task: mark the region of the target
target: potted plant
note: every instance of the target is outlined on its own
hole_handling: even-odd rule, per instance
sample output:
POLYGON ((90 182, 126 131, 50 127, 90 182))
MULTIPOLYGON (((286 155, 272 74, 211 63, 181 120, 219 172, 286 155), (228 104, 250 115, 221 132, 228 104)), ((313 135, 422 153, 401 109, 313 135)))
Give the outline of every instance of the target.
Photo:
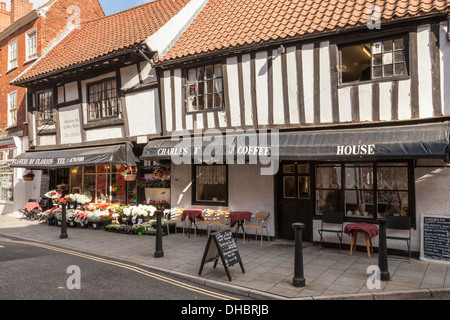
POLYGON ((122 174, 123 178, 124 176, 125 181, 135 181, 137 176, 137 169, 131 167, 127 167, 127 168, 122 174))
POLYGON ((23 176, 24 181, 33 181, 35 176, 34 172, 31 170, 30 170, 26 172, 23 176))

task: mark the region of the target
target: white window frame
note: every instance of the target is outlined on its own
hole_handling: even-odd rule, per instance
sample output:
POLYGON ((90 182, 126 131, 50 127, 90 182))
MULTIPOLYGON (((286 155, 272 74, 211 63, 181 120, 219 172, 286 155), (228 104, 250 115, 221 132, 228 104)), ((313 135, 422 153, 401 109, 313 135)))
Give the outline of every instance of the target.
POLYGON ((7 126, 10 127, 17 125, 17 90, 8 93, 8 109, 7 122, 7 126))
POLYGON ((15 40, 8 44, 8 71, 18 67, 18 42, 16 38, 15 40))
POLYGON ((33 60, 37 58, 37 30, 38 29, 34 28, 25 33, 26 46, 26 62, 33 60))

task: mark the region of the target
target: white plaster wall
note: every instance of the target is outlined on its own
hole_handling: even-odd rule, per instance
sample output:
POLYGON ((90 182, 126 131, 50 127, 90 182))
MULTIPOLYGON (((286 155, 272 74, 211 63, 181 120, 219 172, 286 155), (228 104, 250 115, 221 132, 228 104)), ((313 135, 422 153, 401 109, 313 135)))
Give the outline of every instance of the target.
POLYGON ((65 100, 66 102, 73 101, 79 99, 78 83, 76 82, 72 82, 64 85, 65 96, 65 100))
MULTIPOLYGON (((273 176, 260 176, 261 165, 228 165, 229 181, 229 206, 224 208, 236 211, 250 211, 252 212, 264 210, 268 210, 271 215, 268 222, 269 235, 274 236, 275 230, 274 223, 275 219, 274 212, 274 183, 273 176)), ((176 165, 172 164, 171 171, 171 207, 195 208, 204 209, 208 207, 207 205, 191 205, 192 195, 192 165, 176 165)), ((249 234, 254 234, 253 230, 249 230, 249 234)))
POLYGON ((305 119, 306 123, 313 123, 314 121, 314 66, 314 44, 308 44, 302 46, 302 75, 303 83, 304 97, 305 119))
POLYGON ((124 68, 121 68, 120 71, 122 87, 122 89, 125 89, 130 88, 134 86, 139 85, 139 77, 138 70, 136 65, 131 65, 124 68))
POLYGON ((424 118, 433 117, 432 88, 431 56, 430 55, 430 25, 425 25, 417 27, 417 43, 419 86, 419 110, 420 118, 424 118))
POLYGON ((126 95, 127 114, 128 118, 130 136, 135 136, 159 133, 161 128, 159 102, 157 89, 152 89, 147 91, 143 91, 126 95))
POLYGON ((99 129, 86 130, 86 140, 89 141, 93 141, 106 139, 123 138, 125 135, 123 126, 117 127, 107 127, 99 129))
POLYGON ((440 26, 440 57, 441 89, 442 109, 443 115, 450 116, 450 90, 447 88, 450 88, 450 41, 447 40, 447 22, 442 22, 440 26))

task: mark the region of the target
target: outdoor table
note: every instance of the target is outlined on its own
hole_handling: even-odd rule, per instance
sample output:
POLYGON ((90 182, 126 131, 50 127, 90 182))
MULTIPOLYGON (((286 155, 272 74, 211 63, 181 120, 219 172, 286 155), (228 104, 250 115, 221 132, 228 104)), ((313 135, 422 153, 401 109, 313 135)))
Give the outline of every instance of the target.
POLYGON ((30 212, 35 209, 40 209, 39 203, 37 202, 28 202, 27 204, 26 202, 25 209, 26 211, 30 212))
POLYGON ((204 219, 203 215, 203 211, 199 209, 188 209, 183 211, 181 219, 183 221, 185 221, 186 217, 189 218, 190 223, 187 229, 188 237, 190 237, 190 229, 193 224, 197 230, 198 228, 196 222, 197 219, 203 220, 204 219))
POLYGON ((250 221, 251 221, 251 217, 252 213, 251 212, 243 211, 234 211, 230 213, 230 228, 234 227, 237 223, 237 227, 235 230, 234 234, 236 235, 240 227, 243 233, 244 229, 243 224, 245 220, 250 221))
POLYGON ((370 252, 374 253, 371 238, 375 237, 379 233, 377 225, 361 222, 359 223, 355 223, 346 225, 344 229, 344 233, 352 236, 350 251, 350 256, 356 250, 356 246, 357 238, 358 233, 363 233, 365 234, 368 257, 370 258, 370 252))

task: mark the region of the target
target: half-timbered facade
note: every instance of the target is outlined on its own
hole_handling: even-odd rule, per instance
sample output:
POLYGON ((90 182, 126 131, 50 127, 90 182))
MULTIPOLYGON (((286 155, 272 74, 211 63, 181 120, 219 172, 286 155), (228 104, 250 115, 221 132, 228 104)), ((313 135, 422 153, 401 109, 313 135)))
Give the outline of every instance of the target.
POLYGON ((238 211, 268 210, 272 215, 268 223, 271 237, 293 238, 292 222, 306 223, 305 240, 318 242, 321 216, 325 210, 344 213, 346 223, 358 221, 376 223, 376 219, 388 215, 410 216, 413 222, 414 250, 419 251, 421 215, 431 212, 449 214, 444 194, 449 192, 449 183, 440 183, 450 178, 450 167, 441 160, 448 156, 450 108, 447 89, 450 78, 447 3, 427 5, 417 0, 417 6, 402 1, 374 2, 380 6, 374 9, 365 2, 351 1, 333 3, 326 1, 230 1, 226 4, 212 0, 164 58, 159 61, 162 131, 163 139, 150 142, 145 157, 162 159, 180 155, 169 142, 171 135, 203 133, 213 129, 215 133, 241 129, 259 132, 279 130, 279 170, 275 176, 259 174, 263 164, 216 163, 212 172, 204 162, 172 165, 172 205, 184 207, 224 207, 238 211), (379 20, 373 18, 370 10, 380 10, 379 20))

